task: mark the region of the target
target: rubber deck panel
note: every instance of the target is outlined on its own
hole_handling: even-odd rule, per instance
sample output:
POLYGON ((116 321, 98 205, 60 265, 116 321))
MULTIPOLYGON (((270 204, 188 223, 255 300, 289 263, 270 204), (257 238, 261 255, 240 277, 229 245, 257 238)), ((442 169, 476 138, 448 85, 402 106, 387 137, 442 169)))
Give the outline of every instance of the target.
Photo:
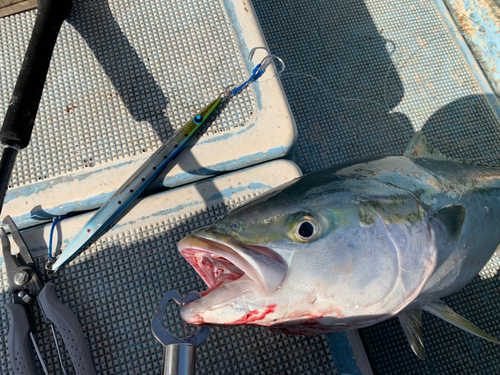
POLYGON ((483 90, 470 71, 468 64, 432 2, 402 1, 260 1, 253 2, 264 33, 273 53, 282 56, 288 67, 281 79, 298 127, 297 153, 295 158, 305 173, 370 155, 401 154, 414 132, 421 129, 443 153, 456 158, 499 163, 500 128, 497 116, 485 99, 483 90))
MULTIPOLYGON (((153 1, 142 3, 126 1, 74 1, 72 13, 63 26, 56 45, 30 144, 18 157, 11 183, 13 188, 83 169, 88 169, 117 159, 135 156, 156 149, 194 114, 220 93, 229 81, 239 82, 246 78, 242 56, 233 52, 224 55, 224 70, 218 68, 219 60, 214 58, 222 50, 234 50, 237 45, 236 38, 231 38, 231 26, 221 2, 207 2, 193 8, 193 3, 180 1, 164 3, 153 1)), ((36 10, 1 19, 2 36, 0 40, 1 82, 1 110, 6 109, 21 65, 36 15, 36 10)), ((231 111, 224 111, 211 131, 230 127, 241 120, 247 122, 256 100, 249 97, 252 91, 246 91, 233 105, 237 106, 231 111)))
MULTIPOLYGON (((22 229, 37 224, 48 216, 95 209, 103 205, 120 185, 169 137, 230 85, 244 82, 265 54, 262 50, 256 51, 253 62, 248 59, 251 48, 266 45, 254 16, 228 1, 170 1, 152 0, 144 3, 130 0, 74 0, 72 12, 62 27, 55 48, 30 144, 21 151, 16 162, 4 207, 22 229)), ((291 114, 278 79, 273 77, 272 65, 261 79, 221 106, 172 167, 162 173, 152 184, 154 188, 172 187, 274 159, 285 155, 294 142, 295 130, 291 114)), ((0 118, 4 117, 35 19, 36 10, 0 19, 0 118)))
MULTIPOLYGON (((463 47, 452 35, 436 5, 432 1, 361 0, 339 1, 303 0, 290 1, 254 0, 253 4, 271 50, 286 61, 287 70, 281 79, 298 127, 298 140, 294 159, 306 173, 358 158, 383 154, 400 155, 416 130, 422 129, 434 146, 447 155, 457 159, 500 165, 500 125, 497 114, 500 109, 491 107, 491 92, 483 89, 484 81, 476 79, 470 64, 473 59, 464 54, 463 47)), ((500 374, 500 346, 481 340, 425 313, 424 318, 424 337, 427 353, 426 361, 419 361, 411 350, 396 319, 362 330, 374 373, 382 374, 500 374)), ((489 278, 475 278, 466 288, 445 300, 451 307, 494 336, 500 339, 500 278, 495 274, 500 265, 495 257, 487 266, 489 278)))

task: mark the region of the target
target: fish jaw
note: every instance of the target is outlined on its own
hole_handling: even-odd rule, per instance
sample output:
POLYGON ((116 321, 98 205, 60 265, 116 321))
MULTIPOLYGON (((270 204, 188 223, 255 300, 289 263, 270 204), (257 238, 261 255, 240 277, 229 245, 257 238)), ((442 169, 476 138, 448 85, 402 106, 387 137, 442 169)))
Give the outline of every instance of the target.
POLYGON ((258 246, 246 246, 232 242, 221 242, 195 235, 191 235, 181 240, 178 245, 179 252, 193 267, 210 289, 200 293, 203 297, 182 307, 181 315, 184 320, 191 324, 250 324, 258 321, 260 325, 278 306, 274 303, 266 303, 267 298, 279 289, 286 277, 288 270, 288 265, 278 254, 267 248, 258 246))

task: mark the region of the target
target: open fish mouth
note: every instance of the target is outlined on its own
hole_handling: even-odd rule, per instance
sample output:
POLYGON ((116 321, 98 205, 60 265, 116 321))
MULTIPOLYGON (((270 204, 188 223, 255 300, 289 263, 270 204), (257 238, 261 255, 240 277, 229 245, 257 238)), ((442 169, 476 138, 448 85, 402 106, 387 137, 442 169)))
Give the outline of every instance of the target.
POLYGON ((203 297, 231 282, 238 280, 250 280, 268 293, 272 293, 279 289, 287 275, 288 266, 279 254, 266 247, 246 245, 221 239, 205 238, 198 235, 191 235, 181 240, 178 244, 178 248, 181 254, 193 267, 210 289, 201 293, 203 297))

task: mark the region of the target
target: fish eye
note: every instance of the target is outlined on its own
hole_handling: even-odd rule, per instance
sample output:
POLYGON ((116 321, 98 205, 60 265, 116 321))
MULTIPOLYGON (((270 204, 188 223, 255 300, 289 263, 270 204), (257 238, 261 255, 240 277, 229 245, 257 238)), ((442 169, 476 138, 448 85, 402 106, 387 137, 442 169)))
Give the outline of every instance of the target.
POLYGON ((305 216, 298 220, 295 226, 295 234, 298 239, 306 242, 314 239, 319 232, 319 223, 313 217, 305 216))

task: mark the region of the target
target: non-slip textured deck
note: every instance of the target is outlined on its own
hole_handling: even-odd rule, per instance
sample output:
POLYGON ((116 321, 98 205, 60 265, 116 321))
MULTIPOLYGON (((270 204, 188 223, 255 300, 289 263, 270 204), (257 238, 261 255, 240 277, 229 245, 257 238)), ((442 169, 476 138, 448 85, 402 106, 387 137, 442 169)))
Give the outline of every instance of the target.
MULTIPOLYGON (((155 0, 142 3, 136 1, 100 0, 95 1, 73 0, 73 8, 58 37, 30 144, 20 152, 5 200, 4 208, 22 229, 39 224, 42 218, 98 208, 104 204, 126 179, 176 130, 233 84, 243 83, 266 53, 259 49, 249 61, 251 49, 266 45, 253 14, 228 1, 169 1, 155 0)), ((261 79, 221 106, 171 167, 152 182, 152 189, 177 186, 281 157, 287 153, 293 144, 295 135, 294 123, 278 79, 273 77, 273 69, 271 65, 261 79)), ((0 119, 6 111, 35 18, 36 10, 0 19, 0 119)))
MULTIPOLYGON (((243 81, 248 74, 227 14, 221 2, 171 1, 81 1, 75 0, 71 15, 63 26, 56 45, 30 145, 20 153, 11 181, 12 188, 86 169, 117 159, 131 157, 156 149, 195 113, 211 101, 229 84, 243 81), (219 57, 223 53, 223 62, 219 57)), ((0 19, 0 60, 0 118, 3 118, 21 65, 36 14, 36 10, 0 19)), ((256 103, 248 89, 220 114, 211 126, 207 136, 221 130, 234 130, 235 125, 247 122, 256 103)))
MULTIPOLYGON (((448 156, 464 160, 500 165, 500 123, 488 97, 463 54, 433 2, 416 0, 284 1, 254 0, 253 4, 267 40, 273 52, 283 57, 288 69, 282 77, 282 82, 297 124, 298 132, 297 148, 294 159, 306 173, 365 156, 388 154, 400 155, 416 130, 422 129, 432 144, 448 156)), ((428 357, 422 363, 412 352, 396 319, 362 330, 375 374, 407 374, 499 374, 500 347, 475 337, 424 313, 424 338, 428 357)), ((463 290, 447 298, 446 303, 494 336, 500 338, 500 280, 495 272, 500 266, 495 257, 487 266, 491 271, 488 278, 476 278, 463 290)))
POLYGON ((288 69, 282 76, 282 82, 298 126, 298 138, 296 159, 305 173, 370 155, 401 154, 414 132, 421 129, 443 153, 456 158, 494 163, 500 162, 499 148, 500 140, 499 122, 484 96, 483 90, 472 74, 468 64, 433 3, 429 1, 360 0, 342 1, 267 1, 255 0, 254 6, 266 38, 273 52, 284 58, 288 69))
MULTIPOLYGON (((253 4, 271 50, 285 60, 287 67, 282 82, 298 126, 298 140, 294 158, 306 173, 365 156, 384 154, 401 154, 414 132, 422 128, 432 143, 445 154, 462 159, 499 164, 500 134, 498 119, 463 54, 433 3, 416 0, 373 0, 293 1, 255 0, 253 4)), ((85 124, 78 111, 83 111, 98 124, 105 121, 114 125, 109 143, 110 155, 95 153, 90 142, 76 142, 70 137, 55 150, 50 138, 35 144, 52 160, 58 159, 58 150, 67 151, 71 159, 54 162, 58 169, 53 173, 63 173, 65 168, 89 168, 95 157, 120 157, 142 150, 126 143, 131 136, 143 139, 147 147, 155 147, 165 134, 158 130, 167 122, 161 111, 168 103, 143 101, 140 89, 155 94, 160 86, 184 95, 177 108, 178 118, 186 118, 199 106, 182 77, 193 63, 202 65, 194 52, 188 56, 173 52, 164 55, 164 61, 180 60, 179 68, 166 77, 154 66, 156 46, 164 42, 165 35, 151 34, 147 22, 159 24, 173 17, 171 33, 181 39, 185 36, 175 27, 195 13, 206 22, 200 38, 215 37, 219 16, 196 7, 169 8, 173 2, 122 2, 115 8, 104 1, 81 3, 92 24, 86 34, 78 31, 79 19, 69 20, 76 30, 65 26, 62 33, 75 33, 94 45, 97 59, 86 50, 76 51, 76 57, 88 62, 88 68, 78 72, 80 79, 94 86, 111 89, 103 98, 96 95, 89 108, 83 108, 75 101, 66 100, 80 93, 72 87, 64 100, 52 95, 61 113, 41 108, 40 119, 63 118, 69 128, 83 140, 94 136, 93 128, 73 129, 73 124, 85 124), (111 46, 112 55, 132 67, 122 71, 109 64, 105 51, 98 49, 98 40, 107 45, 99 24, 117 18, 108 27, 122 43, 111 46), (136 135, 120 130, 120 124, 114 121, 116 112, 124 113, 128 120, 146 124, 136 135), (136 41, 145 48, 131 49, 120 30, 132 36, 141 27, 146 27, 143 38, 136 41), (114 85, 95 80, 89 70, 103 69, 114 85), (106 115, 93 113, 101 104, 111 109, 106 115), (128 98, 121 104, 114 97, 128 98), (181 9, 189 14, 177 14, 181 9)), ((173 242, 226 211, 220 206, 170 223, 156 224, 102 240, 58 276, 59 294, 77 313, 89 336, 99 371, 109 374, 160 372, 161 348, 152 339, 146 317, 151 316, 165 289, 175 287, 184 292, 202 287, 200 281, 173 250, 173 242)), ((422 363, 413 355, 396 320, 389 321, 363 331, 375 374, 498 374, 500 348, 478 339, 426 314, 424 320, 424 335, 428 358, 422 363)), ((199 373, 287 374, 336 373, 324 337, 306 338, 273 334, 259 329, 243 327, 216 330, 208 343, 210 350, 199 350, 199 373)), ((470 285, 445 300, 455 309, 494 336, 499 337, 500 287, 497 274, 498 264, 495 260, 489 263, 491 277, 474 279, 470 285)), ((19 40, 9 40, 9 49, 17 62, 23 55, 32 19, 28 13, 19 24, 19 40)), ((34 160, 19 184, 43 178, 45 169, 34 160)), ((202 78, 195 85, 213 84, 213 91, 226 81, 216 77, 206 83, 202 78)), ((46 346, 50 366, 57 366, 55 348, 46 346)), ((8 329, 6 311, 0 308, 4 338, 8 329)), ((231 46, 219 45, 212 53, 230 53, 231 46)), ((4 353, 1 358, 2 372, 7 373, 8 360, 4 353)), ((222 3, 207 1, 202 6, 222 8, 222 3)), ((223 66, 219 73, 229 71, 222 62, 206 73, 223 66)), ((218 126, 225 126, 230 117, 217 119, 218 126)), ((50 338, 45 326, 43 341, 49 346, 50 338)), ((71 52, 61 45, 55 55, 71 52)), ((75 73, 67 73, 60 79, 74 79, 75 73)), ((96 142, 107 138, 101 129, 96 142)), ((0 77, 17 72, 19 65, 0 77)), ((247 104, 241 104, 242 114, 247 113, 247 104)), ((189 72, 194 80, 203 74, 189 72)), ((0 345, 5 354, 6 349, 4 340, 0 345)), ((11 93, 12 85, 4 90, 11 93)))

